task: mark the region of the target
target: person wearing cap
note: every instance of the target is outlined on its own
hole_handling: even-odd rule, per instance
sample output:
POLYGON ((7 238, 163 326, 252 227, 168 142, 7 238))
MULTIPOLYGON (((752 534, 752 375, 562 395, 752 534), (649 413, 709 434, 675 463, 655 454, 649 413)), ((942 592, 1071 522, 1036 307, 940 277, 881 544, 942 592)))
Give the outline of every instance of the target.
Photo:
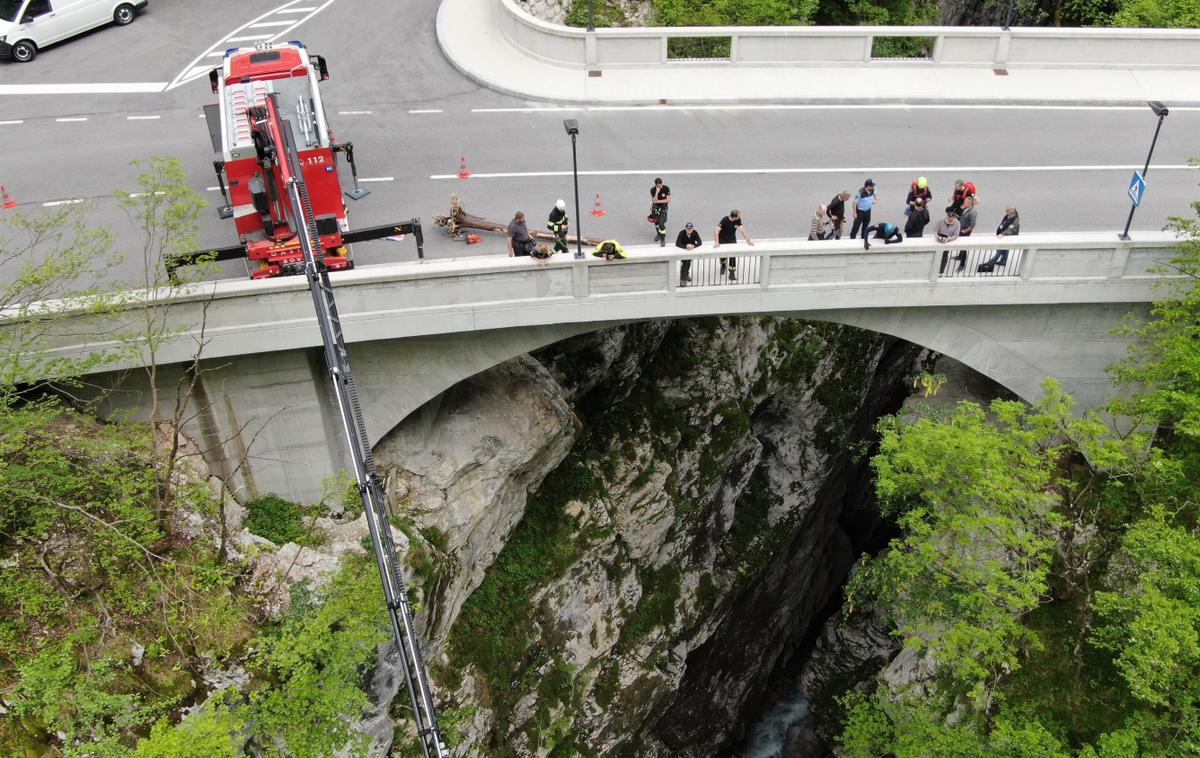
POLYGON ((568 253, 567 236, 569 225, 569 219, 566 213, 566 205, 565 200, 559 198, 548 216, 548 227, 554 236, 554 244, 553 253, 568 253))
POLYGON ((860 229, 865 229, 870 225, 871 213, 876 200, 874 181, 869 178, 864 181, 864 185, 854 197, 854 218, 850 238, 854 239, 860 229))
POLYGON ((828 213, 833 226, 831 239, 840 239, 844 231, 844 223, 846 214, 845 207, 846 201, 851 199, 851 194, 848 190, 844 190, 838 194, 834 196, 828 204, 828 213))
POLYGON ((652 205, 649 217, 655 225, 656 231, 655 241, 659 241, 661 246, 665 247, 665 243, 667 230, 666 225, 668 217, 668 206, 671 200, 671 192, 669 187, 663 183, 662 178, 656 177, 650 191, 652 205))
MULTIPOLYGON (((939 221, 935 226, 934 232, 936 241, 941 244, 948 244, 956 240, 960 233, 960 227, 958 216, 953 210, 949 210, 945 218, 939 221)), ((949 251, 947 250, 942 253, 939 271, 939 275, 945 272, 948 261, 949 251)))
POLYGON ((927 205, 933 197, 926 178, 922 176, 917 179, 910 187, 910 191, 907 196, 906 203, 905 215, 908 216, 912 213, 918 199, 923 200, 923 204, 927 205))
POLYGON ((882 222, 864 229, 863 236, 864 249, 869 251, 870 247, 869 240, 873 234, 876 239, 883 239, 885 244, 891 244, 903 242, 903 236, 900 230, 895 224, 888 222, 882 222))
MULTIPOLYGON (((679 232, 675 244, 677 248, 688 250, 698 249, 702 243, 701 239, 692 222, 687 222, 684 229, 679 232)), ((692 263, 692 259, 682 259, 680 267, 680 274, 679 287, 686 287, 692 280, 690 272, 692 263)))

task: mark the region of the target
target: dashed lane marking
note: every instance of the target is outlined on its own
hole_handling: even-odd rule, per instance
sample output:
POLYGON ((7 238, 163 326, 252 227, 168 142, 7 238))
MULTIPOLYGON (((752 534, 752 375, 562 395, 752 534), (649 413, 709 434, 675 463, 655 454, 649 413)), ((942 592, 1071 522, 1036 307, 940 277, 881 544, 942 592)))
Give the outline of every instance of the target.
POLYGON ((374 112, 370 110, 352 110, 350 111, 338 111, 338 115, 369 115, 374 112))
MULTIPOLYGON (((579 176, 699 175, 843 174, 938 173, 942 172, 953 173, 1054 172, 1107 171, 1139 169, 1142 165, 1091 165, 964 167, 960 166, 942 167, 927 166, 883 168, 840 167, 822 168, 707 169, 647 169, 578 171, 579 176)), ((472 173, 470 178, 521 178, 572 177, 573 171, 546 171, 542 172, 520 172, 472 173)), ((1188 164, 1151 165, 1155 171, 1172 170, 1185 170, 1194 171, 1195 167, 1188 164)), ((429 179, 459 179, 457 174, 430 175, 429 179)))
MULTIPOLYGON (((143 192, 139 193, 132 193, 127 196, 132 199, 150 196, 151 193, 147 192, 143 192)), ((164 191, 157 191, 153 193, 156 196, 162 196, 167 193, 164 191)))
POLYGON ((361 183, 384 182, 391 182, 395 180, 394 177, 380 177, 360 178, 357 180, 361 183))
POLYGON ((126 116, 126 120, 158 120, 162 117, 159 115, 134 115, 130 116, 126 116))
POLYGON ((82 203, 86 200, 82 198, 74 198, 65 200, 44 202, 42 205, 45 207, 52 207, 56 206, 82 203))
POLYGON ((0 121, 0 125, 17 125, 25 123, 23 120, 8 120, 6 121, 0 121))
POLYGON ((63 123, 70 122, 86 122, 88 119, 88 117, 61 117, 54 120, 57 122, 63 123))
POLYGON ((407 111, 410 114, 436 114, 443 113, 443 109, 415 109, 407 111))

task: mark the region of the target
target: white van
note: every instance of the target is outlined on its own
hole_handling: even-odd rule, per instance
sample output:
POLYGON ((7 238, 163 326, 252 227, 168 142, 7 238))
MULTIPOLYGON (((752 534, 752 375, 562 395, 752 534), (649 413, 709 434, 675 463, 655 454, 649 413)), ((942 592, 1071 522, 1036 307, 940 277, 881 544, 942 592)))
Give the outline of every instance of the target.
POLYGON ((144 8, 149 0, 0 0, 0 59, 14 59, 20 62, 32 61, 40 49, 110 22, 123 26, 133 22, 137 9, 144 8))

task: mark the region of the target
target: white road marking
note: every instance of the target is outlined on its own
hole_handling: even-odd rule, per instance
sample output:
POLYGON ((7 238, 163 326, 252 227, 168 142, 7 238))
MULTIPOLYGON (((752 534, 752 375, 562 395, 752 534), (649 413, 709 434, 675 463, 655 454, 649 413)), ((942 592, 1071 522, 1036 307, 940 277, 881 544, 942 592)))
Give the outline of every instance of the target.
POLYGON ((129 120, 157 120, 162 117, 159 115, 137 115, 135 116, 127 116, 126 119, 129 120))
POLYGON ((225 38, 227 39, 223 41, 227 43, 238 42, 254 42, 269 39, 274 35, 268 34, 261 34, 259 35, 248 35, 242 36, 225 38))
POLYGON ((338 115, 369 115, 374 112, 370 110, 352 110, 350 111, 338 111, 338 115))
POLYGON ((369 178, 359 178, 358 182, 362 183, 381 182, 389 182, 394 181, 394 177, 373 177, 369 178))
POLYGON ((17 125, 25 123, 23 120, 8 120, 6 121, 0 121, 0 125, 17 125))
POLYGON ((0 85, 0 95, 33 95, 48 94, 52 95, 77 94, 138 94, 162 92, 166 86, 166 82, 144 82, 140 83, 90 83, 68 84, 18 84, 0 85))
POLYGON ((224 50, 220 51, 216 51, 208 53, 205 57, 219 57, 223 58, 225 55, 225 51, 224 50))
MULTIPOLYGON (((1047 172, 1105 171, 1141 169, 1143 164, 1123 165, 1000 166, 990 167, 943 167, 921 166, 917 167, 871 168, 774 168, 752 169, 655 169, 603 170, 579 171, 580 176, 705 175, 794 174, 884 174, 897 173, 906 174, 947 172, 952 173, 1047 172)), ((472 173, 470 178, 519 178, 572 177, 573 171, 546 171, 542 172, 518 172, 472 173)), ((1151 165, 1152 170, 1195 170, 1194 166, 1187 164, 1175 164, 1161 165, 1151 165)), ((458 179, 457 174, 430 175, 430 179, 458 179)))
POLYGON ((63 123, 68 122, 86 122, 88 119, 88 117, 63 117, 57 118, 54 121, 63 123))
POLYGON ((70 204, 75 204, 84 202, 84 198, 75 198, 66 200, 45 202, 43 204, 44 207, 51 207, 70 204))
POLYGON ((221 187, 213 186, 211 187, 206 187, 206 191, 219 191, 221 187))
POLYGON ((268 22, 263 22, 252 24, 249 28, 255 29, 260 28, 266 28, 284 26, 289 26, 294 22, 288 21, 266 21, 268 22))
POLYGON ((414 110, 409 110, 408 113, 411 114, 434 114, 443 113, 443 109, 416 109, 414 110))
MULTIPOLYGON (((652 104, 648 105, 576 106, 489 108, 472 108, 471 113, 523 113, 581 111, 680 111, 697 110, 716 111, 831 110, 1036 110, 1059 111, 1146 111, 1146 106, 1062 105, 1013 104, 778 104, 766 104, 690 105, 685 103, 673 105, 652 104)), ((1173 111, 1200 111, 1200 107, 1171 107, 1173 111)))
MULTIPOLYGON (((146 192, 142 192, 140 193, 133 193, 128 195, 129 198, 134 199, 143 197, 147 197, 152 193, 146 192)), ((161 196, 167 193, 164 191, 158 191, 153 193, 156 196, 161 196)))
POLYGON ((223 53, 226 48, 232 47, 227 43, 242 40, 265 40, 273 42, 286 37, 296 27, 302 24, 337 0, 328 0, 317 6, 295 6, 296 0, 289 1, 250 20, 210 46, 190 63, 169 83, 164 87, 164 91, 169 91, 207 74, 210 68, 199 66, 200 62, 219 50, 223 53), (262 23, 276 13, 296 13, 298 17, 274 34, 245 37, 230 36, 252 28, 256 24, 262 23))

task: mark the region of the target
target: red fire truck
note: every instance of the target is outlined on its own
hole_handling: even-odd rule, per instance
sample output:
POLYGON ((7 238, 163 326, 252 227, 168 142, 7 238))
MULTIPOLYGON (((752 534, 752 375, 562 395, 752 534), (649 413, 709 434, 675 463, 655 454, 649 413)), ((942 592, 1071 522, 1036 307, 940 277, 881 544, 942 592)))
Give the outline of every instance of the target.
MULTIPOLYGON (((247 257, 253 279, 303 273, 304 263, 297 236, 300 212, 313 223, 320 242, 317 261, 327 271, 351 269, 350 243, 402 233, 413 233, 420 258, 424 253, 419 219, 350 231, 335 155, 344 154, 351 168, 354 187, 344 194, 356 200, 370 193, 358 186, 352 142, 335 142, 323 106, 319 84, 330 77, 324 57, 310 54, 300 41, 227 49, 220 67, 209 73, 210 84, 219 101, 204 107, 214 151, 221 156, 213 164, 224 201, 218 215, 234 220, 240 244, 214 251, 216 261, 247 257), (272 96, 296 148, 308 194, 305 200, 309 207, 292 210, 284 200, 287 188, 282 185, 277 148, 264 139, 261 111, 272 96)), ((172 270, 212 253, 178 256, 167 265, 172 270)))

